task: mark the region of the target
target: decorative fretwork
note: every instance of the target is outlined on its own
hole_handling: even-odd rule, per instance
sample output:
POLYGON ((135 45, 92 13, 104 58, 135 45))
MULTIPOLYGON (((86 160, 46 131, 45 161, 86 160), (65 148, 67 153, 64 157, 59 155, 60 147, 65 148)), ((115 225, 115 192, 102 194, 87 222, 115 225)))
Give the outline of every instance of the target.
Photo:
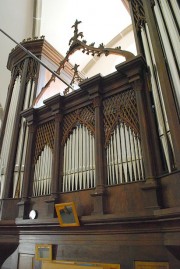
POLYGON ((63 136, 62 143, 63 145, 66 141, 69 135, 72 131, 77 125, 82 124, 87 127, 87 128, 93 136, 94 135, 95 127, 95 122, 94 111, 93 107, 89 105, 89 106, 77 110, 73 112, 68 114, 64 117, 63 124, 63 136))
POLYGON ((46 36, 42 35, 39 37, 36 36, 32 38, 30 37, 26 39, 23 39, 21 43, 22 44, 32 41, 37 40, 41 39, 39 40, 43 40, 46 38, 44 37, 46 36))
POLYGON ((24 62, 23 60, 22 62, 18 63, 15 67, 13 75, 15 79, 18 75, 19 76, 21 77, 23 72, 24 62))
POLYGON ((37 74, 38 62, 31 58, 30 58, 28 63, 27 74, 26 79, 27 83, 31 78, 31 80, 36 81, 37 77, 37 74))
POLYGON ((123 122, 124 123, 132 129, 137 134, 139 134, 139 128, 138 115, 135 94, 134 90, 130 90, 122 93, 109 98, 103 101, 104 111, 104 117, 105 139, 105 146, 107 147, 108 144, 116 126, 119 122, 123 122))
MULTIPOLYGON (((37 74, 38 62, 31 58, 29 58, 28 66, 27 69, 26 82, 28 82, 31 78, 31 80, 36 81, 37 77, 37 74)), ((21 61, 21 62, 17 64, 14 68, 13 72, 12 73, 12 78, 14 81, 15 83, 15 79, 19 76, 20 77, 22 77, 23 70, 24 66, 24 61, 21 61)))
MULTIPOLYGON (((130 52, 125 50, 121 50, 121 47, 111 48, 106 48, 104 44, 102 42, 98 47, 94 47, 95 43, 96 42, 93 42, 88 45, 86 40, 79 40, 80 37, 81 39, 84 37, 83 33, 78 31, 78 24, 82 23, 81 22, 81 21, 76 20, 72 28, 74 28, 74 36, 70 39, 69 44, 69 49, 66 54, 65 58, 61 61, 59 66, 56 72, 58 74, 60 74, 61 69, 63 69, 65 65, 69 60, 69 57, 78 50, 80 50, 88 55, 95 56, 100 56, 103 54, 106 56, 113 54, 125 57, 126 60, 130 59, 134 57, 134 54, 130 52)), ((44 88, 49 87, 49 86, 53 80, 54 82, 55 77, 53 74, 52 76, 45 86, 44 88)))
MULTIPOLYGON (((73 85, 75 83, 79 83, 83 81, 83 80, 80 76, 78 70, 79 65, 75 64, 73 68, 71 69, 74 70, 74 74, 72 79, 70 83, 70 85, 73 85)), ((64 95, 67 95, 68 94, 70 89, 69 88, 68 86, 64 91, 64 93, 63 91, 64 95)))
POLYGON ((138 32, 143 25, 144 25, 145 21, 146 21, 145 16, 142 0, 132 0, 131 3, 132 3, 132 7, 134 18, 136 29, 138 32))
POLYGON ((38 159, 38 158, 41 154, 41 153, 46 145, 48 145, 53 151, 54 143, 54 122, 53 120, 39 126, 37 130, 36 138, 35 151, 34 162, 36 163, 38 159))

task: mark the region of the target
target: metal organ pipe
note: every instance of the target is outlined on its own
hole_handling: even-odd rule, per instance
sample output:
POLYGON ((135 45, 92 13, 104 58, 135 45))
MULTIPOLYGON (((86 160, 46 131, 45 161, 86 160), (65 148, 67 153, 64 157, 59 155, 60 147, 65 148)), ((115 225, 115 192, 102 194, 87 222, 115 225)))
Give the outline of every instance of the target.
POLYGON ((83 157, 83 139, 82 128, 79 126, 78 125, 77 132, 78 130, 77 134, 77 138, 79 143, 78 151, 79 159, 79 164, 78 168, 79 174, 79 179, 80 177, 79 183, 80 189, 83 189, 83 165, 82 161, 83 157))
POLYGON ((84 190, 87 186, 86 185, 86 178, 87 174, 86 167, 87 166, 86 159, 87 156, 86 155, 87 146, 86 141, 86 130, 84 130, 84 126, 82 126, 81 130, 83 139, 82 140, 82 148, 81 150, 83 154, 81 155, 80 153, 80 156, 82 156, 82 163, 83 179, 83 188, 84 190))
MULTIPOLYGON (((115 183, 117 183, 118 175, 118 167, 117 156, 118 158, 117 149, 117 145, 116 141, 117 135, 115 135, 114 142, 113 140, 114 150, 113 149, 114 157, 114 166, 115 170, 114 168, 115 172, 115 183)), ((116 130, 115 133, 116 134, 116 130)))
POLYGON ((179 74, 179 68, 177 69, 176 63, 175 60, 173 53, 175 54, 178 65, 180 68, 180 63, 179 46, 180 40, 179 35, 176 30, 173 23, 173 19, 169 11, 166 1, 163 1, 163 5, 160 0, 162 11, 162 13, 160 7, 156 0, 156 5, 154 6, 154 10, 160 31, 164 49, 164 53, 166 54, 168 60, 167 63, 169 67, 169 71, 172 78, 172 83, 173 83, 176 95, 179 108, 180 110, 180 94, 179 87, 180 83, 179 74), (173 47, 172 49, 168 35, 173 39, 173 47), (167 34, 166 28, 166 24, 168 29, 168 33, 167 34), (165 24, 164 22, 165 19, 165 24))
MULTIPOLYGON (((24 164, 25 163, 22 163, 24 147, 26 132, 27 132, 26 127, 26 123, 25 119, 21 118, 20 125, 21 126, 20 128, 18 144, 17 149, 15 165, 14 169, 13 186, 13 198, 18 197, 20 197, 22 182, 23 171, 22 171, 24 164)), ((31 90, 31 83, 29 82, 26 87, 26 91, 25 98, 22 111, 23 110, 29 107, 30 94, 31 90)))
POLYGON ((150 51, 151 58, 152 62, 152 74, 154 77, 156 85, 157 93, 159 96, 159 106, 160 106, 162 110, 162 114, 164 119, 166 130, 169 130, 169 126, 168 122, 167 115, 166 111, 163 97, 162 92, 161 86, 158 73, 157 74, 156 63, 152 46, 151 39, 148 26, 146 23, 145 25, 146 34, 147 38, 148 44, 150 51))
POLYGON ((5 173, 6 175, 7 164, 10 146, 13 126, 15 115, 16 106, 19 94, 20 86, 20 77, 17 77, 15 81, 15 82, 11 99, 8 116, 7 118, 7 122, 6 124, 4 137, 1 151, 0 164, 0 172, 1 176, 0 178, 1 184, 0 182, 1 186, 0 198, 2 198, 3 189, 4 183, 5 173))
POLYGON ((150 37, 148 30, 148 26, 146 24, 145 28, 141 28, 141 35, 143 43, 146 58, 148 66, 150 67, 151 74, 152 92, 153 90, 154 102, 155 106, 158 125, 159 132, 159 136, 161 141, 167 166, 170 173, 171 169, 170 159, 168 145, 168 139, 167 135, 171 136, 170 135, 169 129, 169 125, 167 119, 165 108, 162 95, 161 90, 160 84, 158 78, 156 78, 156 73, 155 75, 156 70, 154 70, 155 66, 156 66, 152 48, 150 37))
POLYGON ((110 141, 106 151, 107 155, 108 182, 108 185, 113 185, 123 183, 131 182, 144 179, 142 160, 140 142, 138 137, 131 128, 126 125, 125 123, 121 122, 116 127, 110 139, 110 141))
MULTIPOLYGON (((172 45, 173 48, 175 53, 176 59, 178 63, 178 66, 180 66, 180 62, 179 45, 180 40, 179 35, 178 26, 175 21, 172 12, 171 13, 170 3, 167 2, 167 0, 160 0, 159 3, 160 6, 162 11, 163 18, 167 27, 169 35, 171 40, 173 40, 172 45)), ((179 16, 178 15, 177 20, 180 22, 179 16)), ((173 2, 172 0, 171 2, 173 2)))
POLYGON ((178 1, 176 0, 172 0, 168 3, 166 4, 170 4, 173 10, 177 23, 179 28, 180 28, 180 24, 179 13, 179 8, 178 1))
POLYGON ((95 167, 94 159, 94 137, 90 133, 88 129, 82 124, 78 124, 78 125, 73 131, 70 135, 66 142, 64 146, 64 151, 63 182, 62 191, 65 192, 90 188, 95 187, 95 181, 94 177, 95 177, 94 171, 95 167))
POLYGON ((52 165, 52 149, 47 145, 46 144, 41 154, 36 162, 35 167, 34 173, 33 188, 33 196, 37 196, 46 195, 50 194, 51 188, 51 183, 52 165))
MULTIPOLYGON (((20 130, 18 144, 17 150, 16 159, 14 170, 13 187, 13 197, 16 198, 21 197, 22 183, 23 176, 24 172, 25 156, 26 152, 27 140, 28 132, 26 124, 26 120, 23 118, 21 118, 21 121, 20 126, 21 124, 20 130)), ((33 101, 33 97, 35 88, 35 83, 33 79, 30 79, 27 84, 26 87, 25 97, 23 107, 22 111, 23 110, 24 110, 31 106, 33 101)))

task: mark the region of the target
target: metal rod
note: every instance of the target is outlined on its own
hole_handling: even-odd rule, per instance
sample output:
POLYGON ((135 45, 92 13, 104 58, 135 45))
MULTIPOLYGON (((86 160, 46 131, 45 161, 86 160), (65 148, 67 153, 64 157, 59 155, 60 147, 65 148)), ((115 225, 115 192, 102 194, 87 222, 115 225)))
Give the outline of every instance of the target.
POLYGON ((29 55, 43 66, 48 70, 56 77, 59 79, 69 87, 73 90, 74 90, 74 88, 64 80, 55 72, 52 70, 37 57, 23 46, 21 44, 14 40, 14 39, 1 29, 0 28, 0 32, 1 32, 5 35, 15 43, 19 46, 17 47, 19 47, 29 55))

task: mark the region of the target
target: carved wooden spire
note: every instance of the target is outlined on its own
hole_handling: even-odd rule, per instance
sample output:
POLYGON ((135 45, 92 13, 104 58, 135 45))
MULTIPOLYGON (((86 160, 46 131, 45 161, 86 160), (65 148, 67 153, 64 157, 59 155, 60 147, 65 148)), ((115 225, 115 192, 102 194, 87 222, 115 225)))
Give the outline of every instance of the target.
MULTIPOLYGON (((63 69, 65 65, 65 63, 69 61, 69 57, 78 50, 80 50, 88 55, 95 56, 100 56, 103 54, 106 56, 113 54, 125 57, 126 61, 134 57, 134 54, 130 52, 125 50, 121 50, 121 47, 111 48, 105 48, 104 44, 102 42, 98 47, 94 47, 95 42, 89 44, 88 46, 86 40, 79 40, 79 38, 83 38, 84 37, 83 33, 78 31, 78 25, 82 22, 77 20, 76 20, 72 28, 74 28, 74 35, 69 41, 69 45, 70 45, 69 49, 66 54, 65 58, 61 61, 59 66, 57 70, 56 71, 57 74, 60 74, 61 69, 63 69)), ((50 79, 45 86, 45 88, 49 87, 49 86, 53 80, 54 82, 55 77, 53 74, 50 79)), ((77 76, 77 70, 75 70, 77 76)))

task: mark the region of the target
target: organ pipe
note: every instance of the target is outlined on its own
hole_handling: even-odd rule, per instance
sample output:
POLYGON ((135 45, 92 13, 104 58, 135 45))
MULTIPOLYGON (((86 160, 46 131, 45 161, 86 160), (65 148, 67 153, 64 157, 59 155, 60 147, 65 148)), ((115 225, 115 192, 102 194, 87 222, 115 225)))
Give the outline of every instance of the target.
POLYGON ((158 125, 159 135, 164 153, 168 170, 170 173, 171 169, 170 155, 168 147, 168 141, 167 134, 168 132, 170 136, 169 127, 164 104, 161 89, 160 83, 158 78, 158 74, 156 74, 156 68, 155 70, 156 65, 153 52, 151 41, 147 25, 145 25, 145 28, 141 28, 141 35, 143 43, 146 59, 151 72, 151 78, 152 88, 157 119, 158 125))
POLYGON ((138 137, 131 128, 126 125, 125 123, 121 122, 116 127, 111 137, 110 142, 107 148, 107 159, 108 181, 108 185, 112 185, 136 181, 144 179, 143 164, 142 158, 141 151, 140 141, 138 137))
POLYGON ((156 5, 154 6, 154 10, 159 29, 160 29, 160 33, 164 49, 164 52, 168 60, 167 63, 169 67, 169 71, 172 78, 172 82, 174 86, 175 91, 179 109, 180 109, 180 94, 179 87, 180 83, 179 74, 179 70, 176 65, 175 59, 177 60, 178 64, 178 66, 180 66, 179 43, 180 42, 179 35, 177 32, 167 5, 166 1, 163 1, 163 5, 160 0, 160 2, 162 9, 162 13, 160 7, 156 0, 156 5), (172 45, 173 47, 172 49, 171 44, 168 36, 168 34, 173 41, 172 45), (167 25, 168 33, 166 30, 166 24, 167 25), (175 58, 173 54, 173 52, 175 54, 175 58), (165 19, 165 24, 164 22, 165 19))
MULTIPOLYGON (((20 128, 18 144, 17 148, 16 159, 14 170, 13 187, 13 197, 16 198, 20 197, 21 196, 22 186, 22 182, 24 171, 24 167, 25 157, 27 142, 27 129, 26 122, 24 118, 21 118, 20 125, 21 126, 20 128)), ((26 90, 24 102, 22 111, 23 110, 24 110, 31 106, 33 101, 33 97, 35 88, 35 83, 33 79, 30 79, 26 86, 26 90)))
POLYGON ((15 82, 13 90, 8 114, 7 119, 4 136, 2 146, 1 153, 0 166, 0 170, 1 178, 0 176, 1 185, 1 189, 0 198, 2 198, 2 194, 4 185, 4 181, 7 167, 7 164, 10 147, 12 133, 14 120, 15 118, 15 114, 16 104, 18 99, 20 88, 20 77, 17 77, 15 82))
POLYGON ((35 166, 33 184, 33 196, 39 196, 46 195, 50 194, 51 190, 51 186, 52 170, 52 149, 47 145, 46 144, 41 154, 36 162, 35 166))
POLYGON ((65 192, 90 188, 95 187, 94 172, 95 167, 94 158, 94 137, 90 134, 88 130, 83 124, 77 126, 67 140, 64 146, 64 155, 63 178, 63 184, 62 191, 65 192))

